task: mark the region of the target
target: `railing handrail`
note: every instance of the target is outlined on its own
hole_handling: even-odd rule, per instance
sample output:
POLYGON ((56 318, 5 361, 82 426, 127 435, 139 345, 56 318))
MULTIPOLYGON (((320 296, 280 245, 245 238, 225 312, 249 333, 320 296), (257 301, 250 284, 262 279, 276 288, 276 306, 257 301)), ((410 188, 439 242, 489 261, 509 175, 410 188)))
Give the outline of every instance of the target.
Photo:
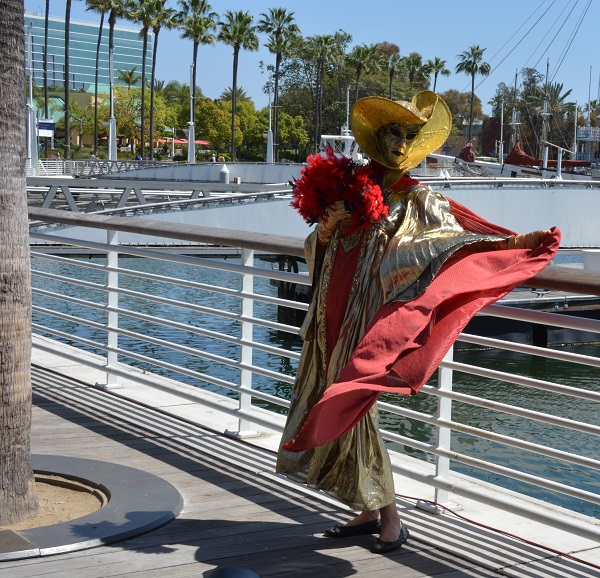
MULTIPOLYGON (((166 236, 194 243, 205 243, 222 246, 239 247, 270 253, 287 255, 304 258, 303 240, 297 238, 275 235, 254 233, 225 229, 217 229, 192 225, 177 224, 143 218, 125 219, 118 217, 99 216, 52 209, 29 207, 28 211, 30 219, 66 225, 142 234, 160 237, 166 236)), ((576 293, 600 295, 600 276, 595 272, 554 265, 545 269, 529 280, 523 283, 524 287, 537 288, 542 287, 548 289, 576 293)))

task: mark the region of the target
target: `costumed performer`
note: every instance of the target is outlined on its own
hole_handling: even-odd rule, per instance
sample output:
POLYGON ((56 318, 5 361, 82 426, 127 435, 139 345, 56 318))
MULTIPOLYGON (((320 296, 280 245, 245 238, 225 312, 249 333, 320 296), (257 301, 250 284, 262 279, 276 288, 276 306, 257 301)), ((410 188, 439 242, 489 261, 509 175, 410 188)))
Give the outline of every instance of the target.
POLYGON ((278 457, 277 472, 325 492, 361 513, 345 525, 332 525, 324 534, 334 539, 363 534, 380 534, 370 549, 377 554, 397 550, 410 536, 397 511, 391 465, 378 428, 378 415, 375 402, 381 391, 415 395, 431 375, 473 314, 546 267, 559 247, 560 232, 556 229, 519 235, 492 224, 410 177, 407 172, 445 142, 451 127, 451 114, 446 104, 435 92, 423 91, 407 102, 369 96, 356 102, 351 115, 351 128, 358 144, 372 161, 361 167, 327 149, 326 154, 310 156, 300 179, 295 182, 293 204, 308 222, 319 222, 305 242, 305 255, 312 281, 312 298, 301 332, 304 343, 278 457))

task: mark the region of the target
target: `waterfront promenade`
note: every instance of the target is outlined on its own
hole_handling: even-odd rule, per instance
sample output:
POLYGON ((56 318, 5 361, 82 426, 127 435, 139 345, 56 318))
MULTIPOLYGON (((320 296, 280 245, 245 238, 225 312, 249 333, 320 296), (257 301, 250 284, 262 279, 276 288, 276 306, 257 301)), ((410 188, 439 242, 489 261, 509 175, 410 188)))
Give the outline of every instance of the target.
MULTIPOLYGON (((272 448, 276 435, 261 445, 250 440, 241 443, 192 423, 192 417, 211 425, 227 425, 217 414, 185 399, 161 399, 160 391, 134 391, 133 385, 107 392, 91 386, 100 378, 93 371, 34 349, 33 364, 34 409, 32 452, 95 459, 138 468, 166 479, 181 492, 184 502, 182 514, 159 529, 125 541, 81 551, 0 563, 0 576, 12 578, 42 576, 104 577, 109 576, 171 577, 208 576, 225 567, 245 567, 260 576, 368 576, 413 578, 433 575, 440 578, 503 576, 511 577, 578 578, 600 576, 600 547, 590 540, 551 528, 533 528, 527 520, 500 512, 484 514, 486 525, 498 527, 508 524, 514 533, 593 563, 595 567, 474 524, 453 515, 435 516, 415 508, 413 500, 398 498, 398 507, 413 536, 407 545, 392 555, 382 556, 369 553, 370 537, 360 537, 341 542, 324 538, 321 531, 331 523, 347 521, 352 514, 336 502, 274 474, 274 454, 272 448), (178 416, 189 416, 183 422, 178 416)), ((396 488, 409 490, 410 482, 396 488)))

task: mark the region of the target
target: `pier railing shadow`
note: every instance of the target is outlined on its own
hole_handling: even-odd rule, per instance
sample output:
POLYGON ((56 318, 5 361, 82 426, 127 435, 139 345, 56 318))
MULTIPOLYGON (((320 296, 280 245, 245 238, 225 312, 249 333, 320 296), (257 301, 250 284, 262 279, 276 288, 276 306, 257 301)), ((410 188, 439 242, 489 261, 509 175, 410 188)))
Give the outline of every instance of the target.
MULTIPOLYGON (((31 233, 38 243, 32 251, 35 333, 94 354, 80 361, 105 372, 107 388, 126 377, 149 387, 169 388, 152 376, 164 376, 178 382, 177 394, 237 418, 237 435, 254 434, 262 428, 280 431, 300 350, 297 318, 308 308, 301 295, 310 282, 302 265, 303 245, 300 239, 139 219, 128 219, 30 207, 30 219, 48 224, 31 233), (156 237, 156 246, 118 243, 122 232, 156 237), (85 240, 88 228, 106 231, 106 243, 85 240), (175 243, 193 247, 196 255, 179 255, 175 243), (281 312, 297 311, 293 322, 281 312)), ((389 441, 397 470, 431 487, 431 499, 420 506, 433 511, 458 496, 507 509, 596 540, 600 532, 588 519, 600 512, 600 496, 596 483, 600 462, 593 450, 600 434, 597 418, 600 392, 594 373, 600 366, 595 344, 600 338, 600 320, 581 315, 581 299, 588 303, 600 296, 600 282, 596 272, 553 265, 525 284, 530 290, 484 310, 482 315, 525 326, 526 330, 511 328, 506 335, 463 333, 459 342, 472 351, 467 363, 461 351, 451 351, 417 401, 385 398, 380 403, 385 439, 389 441), (553 347, 547 327, 567 330, 578 336, 580 347, 553 347), (533 506, 488 490, 484 484, 497 484, 537 501, 533 506), (563 509, 540 507, 541 499, 560 505, 563 509), (469 476, 481 481, 471 484, 469 476)), ((65 350, 46 343, 43 347, 58 355, 65 350)))

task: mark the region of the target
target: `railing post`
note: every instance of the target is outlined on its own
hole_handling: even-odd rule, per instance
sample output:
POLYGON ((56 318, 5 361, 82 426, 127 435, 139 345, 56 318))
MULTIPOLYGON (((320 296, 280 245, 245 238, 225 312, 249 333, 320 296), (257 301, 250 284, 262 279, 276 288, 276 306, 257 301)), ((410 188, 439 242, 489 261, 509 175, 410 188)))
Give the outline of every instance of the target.
MULTIPOLYGON (((238 431, 234 432, 230 431, 225 432, 233 436, 242 438, 259 436, 261 433, 251 428, 251 422, 240 417, 238 425, 238 431)), ((241 277, 241 288, 242 292, 250 294, 254 291, 254 275, 247 273, 243 273, 241 277)), ((249 390, 252 390, 252 371, 249 369, 240 369, 240 388, 249 390)), ((241 300, 241 313, 244 318, 249 318, 253 316, 253 298, 244 296, 241 300)), ((243 320, 241 324, 240 334, 243 341, 251 342, 253 337, 253 326, 252 322, 243 320)), ((242 344, 240 350, 240 362, 247 365, 252 365, 253 355, 253 350, 251 346, 242 344)), ((241 256, 241 264, 245 267, 252 267, 254 263, 254 251, 249 249, 242 249, 241 256)), ((242 391, 239 396, 239 410, 250 411, 252 398, 251 394, 245 393, 242 391)))
MULTIPOLYGON (((440 489, 436 487, 435 492, 434 504, 424 501, 418 501, 417 507, 436 514, 440 514, 445 511, 441 506, 451 507, 454 510, 461 510, 460 506, 454 503, 449 503, 449 492, 444 489, 440 489)), ((442 361, 442 365, 438 369, 438 390, 441 392, 451 392, 453 388, 453 370, 444 366, 442 361)), ((451 428, 444 426, 438 424, 436 434, 437 450, 451 451, 451 428)), ((450 459, 445 456, 436 455, 436 478, 445 481, 449 481, 450 471, 450 459)), ((452 400, 445 397, 438 397, 438 403, 437 418, 450 421, 452 417, 452 400)), ((443 361, 452 361, 453 359, 453 345, 445 356, 443 361)))
MULTIPOLYGON (((107 315, 107 345, 109 349, 107 352, 106 375, 106 383, 98 383, 97 385, 104 388, 119 388, 123 385, 118 383, 116 374, 111 371, 111 368, 116 367, 118 362, 118 355, 116 351, 118 347, 118 333, 113 330, 118 328, 119 320, 119 316, 116 310, 118 307, 118 291, 119 279, 118 272, 109 270, 107 273, 107 305, 109 308, 107 315)), ((109 250, 107 253, 107 267, 117 269, 119 264, 118 260, 119 256, 118 250, 109 250)), ((107 230, 107 244, 110 246, 117 246, 119 242, 118 238, 119 232, 107 230)))

